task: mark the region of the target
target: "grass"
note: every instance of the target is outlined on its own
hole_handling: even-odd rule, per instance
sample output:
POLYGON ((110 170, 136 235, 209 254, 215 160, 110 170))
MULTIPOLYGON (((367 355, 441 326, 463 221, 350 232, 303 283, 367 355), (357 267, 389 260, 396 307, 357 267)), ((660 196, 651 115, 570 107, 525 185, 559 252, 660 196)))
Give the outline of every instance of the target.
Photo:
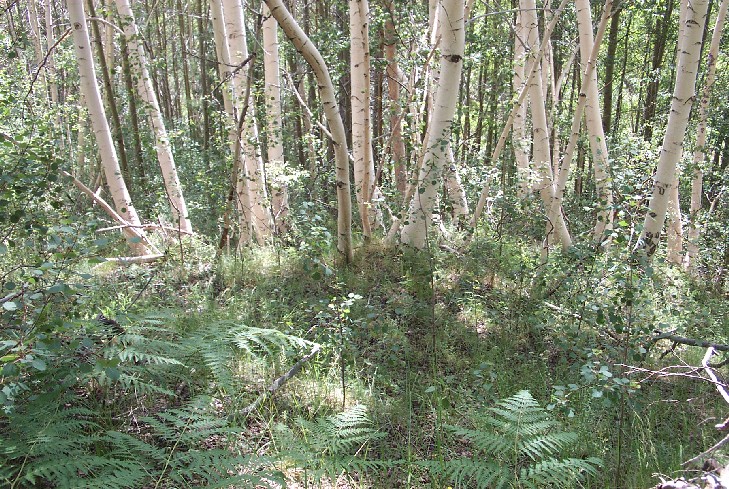
MULTIPOLYGON (((641 274, 615 256, 570 256, 559 266, 540 266, 535 253, 519 242, 504 242, 497 246, 482 238, 460 255, 434 250, 432 256, 392 249, 375 241, 359 249, 351 267, 337 269, 335 255, 314 258, 295 251, 247 250, 241 255, 225 258, 216 269, 206 266, 212 253, 201 243, 191 244, 182 264, 179 254, 154 267, 133 266, 99 273, 92 300, 107 316, 167 310, 175 334, 185 337, 203 332, 221 320, 258 328, 272 328, 322 345, 322 350, 305 368, 247 419, 235 416, 303 354, 292 349, 254 360, 239 356, 224 382, 200 369, 184 384, 190 395, 213 395, 221 415, 241 424, 244 452, 277 457, 287 448, 276 442, 277 425, 296 426, 298 418, 312 423, 358 405, 365 405, 373 427, 385 436, 363 442, 360 455, 390 465, 336 478, 341 487, 446 487, 415 462, 469 456, 469 445, 445 429, 445 425, 472 426, 475 413, 521 390, 527 390, 568 429, 579 434, 578 448, 564 456, 602 458, 605 464, 598 477, 587 481, 588 487, 640 488, 655 485, 654 473, 675 475, 684 461, 717 441, 713 420, 723 416, 721 402, 713 386, 690 378, 628 375, 623 364, 652 369, 681 364, 699 365, 703 351, 683 346, 662 357, 664 344, 642 352, 644 338, 659 324, 718 341, 727 341, 726 304, 715 297, 694 292, 696 285, 679 273, 658 263, 652 275, 641 274)), ((318 486, 294 467, 282 464, 294 487, 318 486)), ((135 401, 117 397, 130 412, 135 401)))

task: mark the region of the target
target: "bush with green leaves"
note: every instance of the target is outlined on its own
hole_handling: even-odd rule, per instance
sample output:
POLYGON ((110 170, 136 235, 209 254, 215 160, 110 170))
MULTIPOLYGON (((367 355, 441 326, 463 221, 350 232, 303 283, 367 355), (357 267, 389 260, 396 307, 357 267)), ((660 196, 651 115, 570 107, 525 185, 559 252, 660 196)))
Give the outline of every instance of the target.
POLYGON ((424 461, 419 463, 430 470, 431 474, 450 480, 458 487, 473 487, 495 489, 503 488, 572 487, 579 481, 596 474, 601 462, 599 458, 558 458, 564 449, 577 441, 576 433, 559 431, 559 423, 550 419, 548 415, 528 391, 524 390, 508 398, 497 402, 496 406, 488 409, 488 413, 477 418, 479 426, 473 429, 447 425, 447 429, 472 445, 473 455, 442 461, 424 461))

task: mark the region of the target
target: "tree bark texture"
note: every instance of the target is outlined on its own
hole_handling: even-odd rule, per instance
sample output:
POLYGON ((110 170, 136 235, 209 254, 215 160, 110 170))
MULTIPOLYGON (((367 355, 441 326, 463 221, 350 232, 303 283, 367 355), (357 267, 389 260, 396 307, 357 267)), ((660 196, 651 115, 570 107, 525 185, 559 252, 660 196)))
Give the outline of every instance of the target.
POLYGON ((683 143, 695 94, 695 86, 698 70, 702 37, 709 0, 682 0, 682 7, 687 9, 685 17, 684 33, 679 42, 679 54, 674 91, 667 125, 657 169, 654 177, 653 190, 640 237, 636 245, 635 250, 645 250, 649 257, 655 253, 666 218, 670 188, 674 184, 678 163, 683 150, 683 143))
POLYGON ((281 0, 265 0, 273 16, 277 21, 282 30, 292 43, 297 51, 302 55, 312 69, 317 80, 319 88, 319 93, 334 145, 336 172, 337 202, 337 217, 338 249, 347 264, 353 260, 353 251, 351 233, 351 197, 348 153, 346 135, 329 70, 322 56, 308 37, 294 19, 281 0))
MULTIPOLYGON (((118 214, 123 218, 125 222, 133 226, 140 226, 141 222, 133 205, 122 174, 103 105, 96 77, 83 4, 83 0, 67 0, 67 6, 73 34, 75 52, 78 64, 81 90, 86 102, 96 140, 100 153, 108 187, 118 214)), ((145 244, 139 241, 138 235, 125 228, 124 233, 133 252, 139 255, 149 254, 149 250, 145 244)))

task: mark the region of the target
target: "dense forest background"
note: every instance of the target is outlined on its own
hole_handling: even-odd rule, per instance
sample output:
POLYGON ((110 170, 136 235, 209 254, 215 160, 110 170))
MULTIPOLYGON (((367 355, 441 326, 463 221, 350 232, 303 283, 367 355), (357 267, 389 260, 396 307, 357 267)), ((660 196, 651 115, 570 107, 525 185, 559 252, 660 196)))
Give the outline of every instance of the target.
POLYGON ((454 0, 246 1, 239 0, 2 0, 0 9, 0 486, 13 488, 352 487, 561 487, 668 488, 729 487, 727 353, 729 349, 729 101, 725 25, 727 0, 543 1, 454 0))

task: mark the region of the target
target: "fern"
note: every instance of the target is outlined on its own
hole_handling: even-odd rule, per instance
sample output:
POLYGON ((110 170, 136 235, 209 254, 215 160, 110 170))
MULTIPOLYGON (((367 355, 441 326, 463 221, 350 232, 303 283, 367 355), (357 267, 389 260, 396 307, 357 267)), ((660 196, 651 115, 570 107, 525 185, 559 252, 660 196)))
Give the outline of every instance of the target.
POLYGON ((427 461, 418 463, 436 475, 452 481, 456 487, 501 488, 505 487, 528 488, 551 487, 574 487, 575 483, 589 475, 595 475, 602 462, 596 458, 578 459, 574 458, 556 459, 557 455, 578 439, 576 433, 556 431, 560 425, 550 418, 528 391, 524 390, 509 398, 499 401, 495 407, 489 409, 489 415, 480 418, 481 423, 491 429, 469 429, 456 426, 446 426, 454 434, 471 442, 479 455, 472 458, 458 458, 443 462, 427 461))
POLYGON ((310 421, 298 417, 295 423, 295 430, 279 425, 277 429, 276 439, 280 447, 287 447, 280 455, 295 466, 304 470, 316 481, 326 477, 333 479, 341 472, 362 474, 366 472, 377 471, 394 466, 396 462, 369 460, 364 457, 366 445, 372 441, 382 438, 384 434, 374 429, 365 406, 357 405, 348 410, 335 415, 310 421))

